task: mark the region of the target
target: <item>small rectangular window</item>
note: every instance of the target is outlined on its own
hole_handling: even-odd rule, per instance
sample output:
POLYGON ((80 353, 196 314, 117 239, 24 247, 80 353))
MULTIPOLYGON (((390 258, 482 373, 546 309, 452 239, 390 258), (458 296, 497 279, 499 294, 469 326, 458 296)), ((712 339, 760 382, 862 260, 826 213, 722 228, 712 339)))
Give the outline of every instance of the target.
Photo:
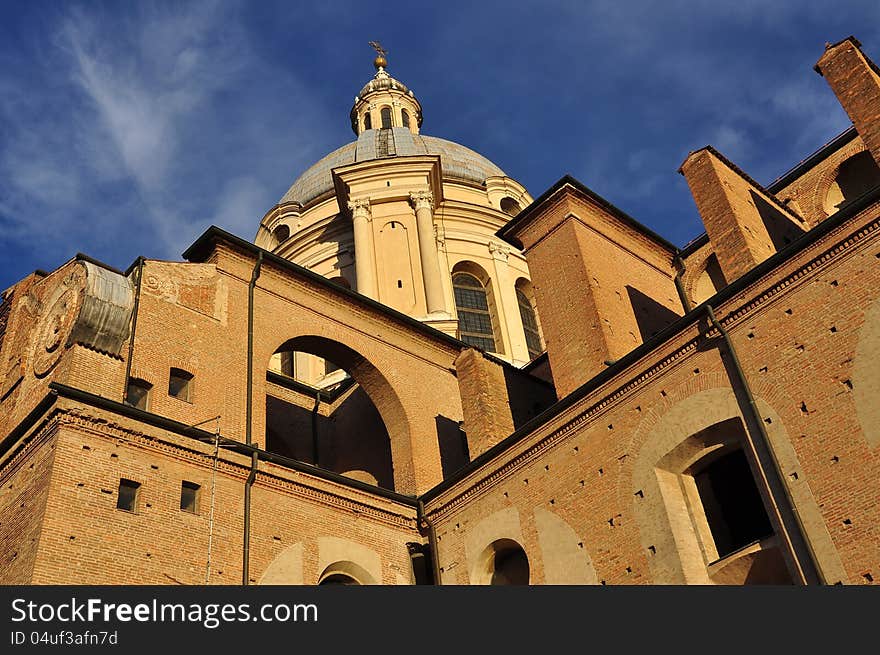
POLYGON ((135 513, 137 505, 137 499, 140 486, 140 483, 126 479, 120 479, 118 491, 117 504, 117 509, 119 509, 135 513))
POLYGON ((133 378, 129 381, 126 393, 125 404, 146 411, 148 411, 150 390, 152 389, 152 385, 144 380, 133 378))
POLYGON ((180 507, 181 510, 196 514, 198 513, 198 500, 200 485, 187 481, 183 481, 181 486, 180 507))
POLYGON ((189 482, 185 479, 180 485, 180 509, 186 512, 194 514, 199 514, 199 490, 201 487, 194 482, 189 482))
POLYGON ((168 394, 171 396, 187 402, 192 402, 192 397, 193 375, 186 371, 176 368, 171 368, 169 378, 169 385, 168 394))

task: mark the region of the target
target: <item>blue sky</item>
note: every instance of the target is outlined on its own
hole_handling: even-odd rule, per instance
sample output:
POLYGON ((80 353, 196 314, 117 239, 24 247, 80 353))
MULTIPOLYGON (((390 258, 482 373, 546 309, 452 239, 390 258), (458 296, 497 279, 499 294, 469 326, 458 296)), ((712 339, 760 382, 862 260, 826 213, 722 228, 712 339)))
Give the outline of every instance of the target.
POLYGON ((368 40, 380 40, 389 51, 389 71, 415 91, 424 109, 423 132, 465 144, 490 158, 537 196, 567 172, 679 246, 703 231, 679 166, 689 151, 711 143, 761 182, 768 183, 850 124, 822 77, 811 70, 826 43, 856 34, 868 55, 880 61, 880 4, 876 1, 834 3, 757 1, 573 2, 270 2, 30 2, 0 2, 0 290, 37 268, 50 270, 80 251, 123 269, 139 255, 174 260, 211 223, 252 240, 259 222, 303 170, 326 153, 352 139, 348 115, 355 94, 374 72, 368 40))

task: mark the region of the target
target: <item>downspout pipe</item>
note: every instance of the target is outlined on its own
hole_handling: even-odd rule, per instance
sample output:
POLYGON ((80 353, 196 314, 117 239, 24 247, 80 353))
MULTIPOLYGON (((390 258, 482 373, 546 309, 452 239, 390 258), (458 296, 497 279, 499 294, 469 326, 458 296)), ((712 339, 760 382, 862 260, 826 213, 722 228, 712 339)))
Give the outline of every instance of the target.
POLYGON ((320 390, 315 395, 315 403, 312 410, 311 417, 312 439, 312 445, 313 463, 315 466, 319 466, 319 450, 318 427, 318 411, 320 406, 321 396, 320 390))
MULTIPOLYGON (((809 557, 809 562, 801 562, 796 549, 792 546, 792 552, 804 581, 808 583, 811 577, 816 576, 821 584, 826 584, 812 547, 805 531, 803 522, 796 505, 784 480, 784 472, 773 449, 756 401, 738 357, 737 352, 727 331, 717 319, 711 305, 705 304, 705 311, 710 324, 719 333, 730 356, 730 360, 737 382, 745 394, 752 420, 757 429, 764 448, 769 455, 773 466, 773 472, 777 485, 783 490, 788 506, 794 514, 796 535, 805 546, 809 557)), ((783 529, 789 532, 789 528, 785 524, 784 514, 780 512, 780 519, 783 529)), ((785 535, 790 542, 790 535, 785 535)))
POLYGON ((128 404, 128 392, 131 375, 132 363, 136 333, 143 274, 145 258, 141 256, 136 260, 137 272, 137 278, 134 304, 132 312, 132 322, 126 366, 123 393, 123 402, 128 404))
MULTIPOLYGON (((259 251, 248 288, 248 318, 247 353, 246 412, 246 445, 252 445, 253 384, 253 344, 254 322, 254 292, 257 281, 260 276, 263 257, 263 252, 259 251)), ((256 448, 252 453, 250 473, 245 483, 244 496, 244 509, 242 585, 246 587, 249 583, 249 563, 251 492, 257 469, 259 458, 256 448)))
POLYGON ((424 503, 420 499, 417 504, 417 521, 420 532, 427 527, 429 545, 434 585, 441 585, 441 575, 439 563, 439 555, 437 543, 436 531, 432 521, 427 516, 424 509, 424 503))
POLYGON ((681 257, 681 252, 677 251, 673 258, 673 262, 676 272, 674 278, 674 283, 685 314, 689 313, 691 311, 692 307, 684 288, 682 278, 686 270, 686 267, 681 257))

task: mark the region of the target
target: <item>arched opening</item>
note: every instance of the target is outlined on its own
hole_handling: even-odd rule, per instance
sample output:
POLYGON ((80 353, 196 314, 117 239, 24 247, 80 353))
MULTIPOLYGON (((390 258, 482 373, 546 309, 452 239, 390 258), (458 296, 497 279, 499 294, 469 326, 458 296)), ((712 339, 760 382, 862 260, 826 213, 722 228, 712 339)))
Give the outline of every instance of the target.
POLYGON ((394 470, 392 454, 392 436, 405 447, 409 440, 406 418, 396 396, 382 375, 364 358, 343 344, 319 337, 297 337, 282 344, 271 358, 267 378, 266 415, 266 449, 376 486, 394 490, 394 470))
POLYGON ((515 216, 519 214, 522 210, 521 206, 517 201, 510 197, 503 197, 500 202, 500 206, 501 210, 511 216, 515 216))
POLYGON ((825 213, 829 215, 835 213, 854 200, 880 185, 880 169, 868 151, 863 151, 849 158, 840 165, 838 172, 827 193, 824 204, 825 213))
POLYGON ((452 277, 454 297, 459 323, 458 338, 467 343, 488 352, 502 352, 497 328, 498 322, 494 307, 489 278, 481 268, 471 262, 461 262, 454 268, 452 277))
POLYGON ((287 225, 281 224, 274 229, 272 233, 277 245, 284 243, 290 236, 290 230, 287 225))
POLYGON ((535 307, 533 290, 529 281, 521 277, 516 283, 516 293, 521 321, 523 326, 529 358, 531 360, 541 354, 544 349, 537 314, 535 307))
POLYGON ((408 129, 410 126, 410 117, 408 112, 405 108, 401 110, 402 126, 408 129))
POLYGON ((499 539, 490 544, 481 556, 483 575, 483 584, 501 586, 528 585, 530 580, 530 568, 528 558, 523 548, 517 542, 510 539, 499 539))
POLYGON ((318 585, 374 585, 379 583, 365 568, 354 562, 348 561, 340 561, 327 566, 318 578, 318 585))
POLYGON ((364 131, 372 129, 371 113, 368 110, 364 115, 364 131))
POLYGON ((381 108, 380 112, 381 122, 381 126, 383 129, 392 128, 392 115, 390 107, 385 106, 381 108))

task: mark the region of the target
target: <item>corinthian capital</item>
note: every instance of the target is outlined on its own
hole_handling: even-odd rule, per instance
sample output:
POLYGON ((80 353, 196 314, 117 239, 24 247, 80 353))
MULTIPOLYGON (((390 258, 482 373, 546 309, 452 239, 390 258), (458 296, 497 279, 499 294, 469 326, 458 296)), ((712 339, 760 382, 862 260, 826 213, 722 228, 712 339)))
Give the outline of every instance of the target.
POLYGON ((365 218, 370 221, 371 215, 370 202, 368 198, 356 198, 348 201, 348 208, 351 212, 353 218, 365 218))
POLYGON ((433 207, 433 194, 429 191, 419 191, 410 193, 410 199, 416 211, 426 208, 431 210, 433 207))

